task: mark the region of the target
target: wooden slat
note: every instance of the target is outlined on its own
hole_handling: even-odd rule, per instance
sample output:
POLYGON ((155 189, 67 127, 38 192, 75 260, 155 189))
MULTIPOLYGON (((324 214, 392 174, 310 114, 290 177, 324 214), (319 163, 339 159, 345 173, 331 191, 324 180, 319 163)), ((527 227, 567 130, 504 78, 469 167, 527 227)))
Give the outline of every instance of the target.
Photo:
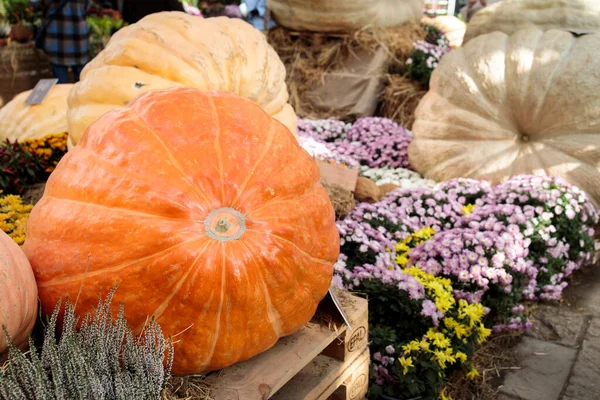
POLYGON ((346 384, 346 389, 337 393, 342 393, 344 399, 348 398, 354 400, 359 398, 363 388, 367 385, 368 370, 369 354, 368 349, 364 349, 360 356, 350 363, 345 363, 323 355, 319 355, 308 365, 303 369, 275 395, 270 399, 275 400, 323 400, 333 395, 340 386, 346 384), (360 375, 364 375, 364 368, 366 364, 366 377, 352 377, 353 373, 363 367, 360 375), (359 387, 353 387, 351 383, 358 383, 359 387))
MULTIPOLYGON (((331 344, 338 345, 339 339, 346 331, 347 327, 344 325, 331 328, 315 321, 311 321, 304 327, 293 335, 280 339, 274 347, 250 359, 208 376, 207 381, 213 389, 215 400, 253 400, 266 399, 273 395, 295 376, 331 344)), ((365 323, 367 312, 367 301, 344 292, 338 294, 341 303, 351 323, 365 323)))

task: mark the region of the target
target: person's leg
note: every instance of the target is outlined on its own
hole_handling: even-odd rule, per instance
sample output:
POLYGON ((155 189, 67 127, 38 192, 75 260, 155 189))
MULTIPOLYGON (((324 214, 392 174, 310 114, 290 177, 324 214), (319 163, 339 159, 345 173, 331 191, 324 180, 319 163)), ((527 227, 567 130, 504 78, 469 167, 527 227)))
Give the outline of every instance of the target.
POLYGON ((64 83, 68 83, 68 67, 66 66, 55 64, 54 63, 50 66, 52 67, 52 71, 55 77, 58 78, 58 83, 60 84, 64 83))
POLYGON ((77 82, 80 80, 80 76, 81 72, 84 67, 84 65, 77 65, 72 67, 73 74, 75 82, 77 82))

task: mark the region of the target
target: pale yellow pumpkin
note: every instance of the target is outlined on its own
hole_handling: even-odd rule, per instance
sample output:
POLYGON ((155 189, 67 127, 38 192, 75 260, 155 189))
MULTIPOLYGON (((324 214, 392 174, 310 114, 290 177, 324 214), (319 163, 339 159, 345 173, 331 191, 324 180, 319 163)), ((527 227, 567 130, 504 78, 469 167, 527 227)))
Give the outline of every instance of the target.
POLYGON ((104 113, 124 106, 131 100, 143 92, 177 86, 185 86, 206 90, 222 90, 229 91, 254 102, 285 125, 295 134, 297 127, 297 117, 288 102, 288 94, 285 82, 285 67, 262 33, 243 20, 223 17, 205 19, 194 17, 182 12, 163 12, 149 15, 138 22, 120 30, 112 36, 105 49, 83 69, 80 80, 69 94, 68 104, 69 146, 77 144, 87 127, 104 113))
POLYGON ((438 16, 434 18, 423 17, 421 21, 424 24, 432 25, 442 31, 448 40, 451 48, 459 48, 462 44, 467 26, 464 22, 453 16, 438 16))
POLYGON ((367 1, 357 0, 268 0, 268 7, 277 23, 282 26, 293 30, 319 32, 345 32, 358 30, 368 25, 375 27, 388 27, 397 26, 407 22, 416 22, 420 20, 424 6, 424 0, 371 0, 367 1))
POLYGON ((587 35, 578 37, 561 30, 542 31, 535 27, 517 32, 511 36, 498 32, 480 36, 444 56, 432 75, 429 91, 419 104, 413 129, 414 138, 408 150, 411 166, 432 180, 441 181, 456 177, 484 179, 497 183, 517 174, 534 174, 559 176, 585 190, 596 204, 600 204, 600 84, 597 73, 600 69, 600 34, 587 35))
POLYGON ((503 32, 509 35, 523 29, 534 27, 544 30, 557 29, 572 29, 596 31, 600 30, 600 0, 503 0, 478 11, 469 22, 464 38, 464 43, 480 35, 497 31, 503 32))
POLYGON ((40 105, 29 105, 23 104, 31 92, 31 90, 23 92, 14 97, 10 102, 0 109, 0 140, 4 141, 9 138, 12 141, 30 139, 37 139, 49 135, 67 132, 67 97, 69 92, 73 85, 69 84, 60 84, 53 87, 40 105))

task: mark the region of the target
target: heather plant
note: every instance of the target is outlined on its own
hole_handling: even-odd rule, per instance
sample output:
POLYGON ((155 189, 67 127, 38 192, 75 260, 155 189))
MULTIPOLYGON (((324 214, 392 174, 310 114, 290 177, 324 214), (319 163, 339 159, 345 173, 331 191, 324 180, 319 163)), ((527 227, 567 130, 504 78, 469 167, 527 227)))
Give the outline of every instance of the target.
POLYGON ((87 313, 83 319, 80 329, 76 329, 79 319, 75 314, 73 305, 67 300, 65 308, 60 339, 56 338, 56 330, 62 304, 57 304, 46 329, 41 350, 36 349, 31 337, 28 352, 23 353, 13 345, 9 344, 8 362, 0 371, 0 400, 12 400, 89 399, 94 400, 107 399, 160 399, 162 391, 169 377, 173 358, 173 346, 171 341, 165 339, 157 322, 151 319, 140 335, 134 336, 127 324, 122 304, 114 321, 111 307, 114 289, 103 303, 101 298, 93 314, 87 313))

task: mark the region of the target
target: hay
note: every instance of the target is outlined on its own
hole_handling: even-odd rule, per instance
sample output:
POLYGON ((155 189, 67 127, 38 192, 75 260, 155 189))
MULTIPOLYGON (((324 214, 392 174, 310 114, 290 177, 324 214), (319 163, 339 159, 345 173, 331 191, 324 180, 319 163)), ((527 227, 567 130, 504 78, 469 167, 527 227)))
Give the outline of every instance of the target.
POLYGON ((349 121, 357 116, 347 115, 347 110, 325 110, 315 106, 315 99, 309 94, 323 85, 323 74, 340 70, 349 57, 355 57, 361 50, 374 54, 381 49, 385 52, 388 58, 386 73, 395 74, 402 72, 404 63, 412 49, 412 45, 414 41, 423 39, 426 35, 425 29, 418 23, 410 23, 398 27, 373 29, 368 27, 352 33, 332 35, 304 32, 293 32, 280 27, 268 32, 268 40, 275 50, 286 67, 287 74, 286 81, 290 95, 290 103, 300 117, 315 119, 330 117, 342 120, 349 121))
POLYGON ((191 375, 189 376, 172 376, 169 381, 166 388, 163 391, 161 395, 161 400, 211 400, 213 399, 211 387, 204 381, 205 377, 204 375, 191 375))
POLYGON ((443 393, 454 400, 495 399, 498 394, 498 388, 502 383, 505 373, 511 370, 519 370, 518 362, 515 356, 514 348, 520 341, 523 334, 519 332, 514 333, 508 333, 491 336, 473 355, 471 361, 478 371, 480 375, 473 380, 467 379, 464 371, 459 370, 454 373, 446 384, 443 389, 443 393))
POLYGON ((338 220, 345 218, 356 206, 353 193, 337 185, 333 185, 322 183, 323 186, 326 190, 334 209, 336 218, 338 220))
POLYGON ((426 88, 422 84, 412 81, 401 75, 391 73, 388 77, 388 83, 385 88, 379 114, 383 117, 390 119, 402 126, 411 129, 414 121, 414 113, 420 101, 427 92, 426 88))

